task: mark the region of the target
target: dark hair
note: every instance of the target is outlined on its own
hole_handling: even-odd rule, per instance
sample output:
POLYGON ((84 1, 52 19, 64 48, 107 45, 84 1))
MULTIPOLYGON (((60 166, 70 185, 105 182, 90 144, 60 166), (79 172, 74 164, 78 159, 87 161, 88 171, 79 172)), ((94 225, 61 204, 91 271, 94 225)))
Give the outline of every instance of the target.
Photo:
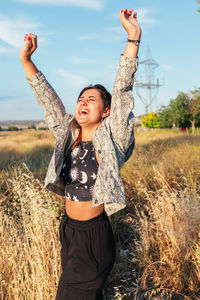
POLYGON ((78 97, 78 99, 80 98, 83 93, 87 90, 92 89, 98 90, 100 94, 104 104, 105 109, 107 107, 109 107, 110 109, 111 103, 111 97, 112 97, 110 93, 109 93, 105 87, 100 84, 96 84, 94 85, 90 85, 84 88, 83 88, 78 97))

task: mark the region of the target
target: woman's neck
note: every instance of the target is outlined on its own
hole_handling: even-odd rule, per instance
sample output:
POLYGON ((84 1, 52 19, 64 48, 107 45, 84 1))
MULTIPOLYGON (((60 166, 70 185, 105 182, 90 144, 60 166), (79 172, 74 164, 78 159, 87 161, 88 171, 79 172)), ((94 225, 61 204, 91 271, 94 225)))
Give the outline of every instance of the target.
POLYGON ((92 141, 92 136, 95 131, 100 125, 102 123, 98 124, 97 124, 91 128, 90 126, 90 128, 83 126, 81 127, 80 136, 80 140, 85 141, 92 141))

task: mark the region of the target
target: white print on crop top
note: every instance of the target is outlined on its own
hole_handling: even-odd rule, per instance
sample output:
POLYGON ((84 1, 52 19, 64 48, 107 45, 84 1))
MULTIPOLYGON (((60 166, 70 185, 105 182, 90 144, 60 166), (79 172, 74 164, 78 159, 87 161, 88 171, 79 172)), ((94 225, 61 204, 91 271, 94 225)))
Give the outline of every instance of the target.
POLYGON ((64 160, 61 172, 60 177, 65 186, 65 194, 67 198, 73 201, 92 201, 93 191, 94 187, 94 183, 95 183, 98 170, 98 163, 96 159, 95 151, 93 145, 91 141, 86 142, 80 141, 73 150, 68 153, 64 160))

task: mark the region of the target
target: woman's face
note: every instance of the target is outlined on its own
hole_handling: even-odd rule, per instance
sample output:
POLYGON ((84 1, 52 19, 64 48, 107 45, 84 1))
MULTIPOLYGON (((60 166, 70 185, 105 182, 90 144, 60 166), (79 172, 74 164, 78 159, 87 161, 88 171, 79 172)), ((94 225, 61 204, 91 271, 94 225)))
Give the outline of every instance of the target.
POLYGON ((84 126, 93 126, 100 125, 101 122, 103 118, 107 117, 110 113, 110 109, 108 107, 104 109, 104 104, 99 91, 95 89, 88 89, 81 95, 77 102, 75 110, 75 117, 78 123, 81 127, 84 126))

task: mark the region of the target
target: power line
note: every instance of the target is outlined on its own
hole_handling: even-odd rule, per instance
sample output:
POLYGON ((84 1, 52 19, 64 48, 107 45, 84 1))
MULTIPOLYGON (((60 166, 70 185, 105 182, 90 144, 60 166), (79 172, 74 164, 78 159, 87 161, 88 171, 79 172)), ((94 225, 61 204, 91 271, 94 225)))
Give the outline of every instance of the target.
POLYGON ((159 65, 155 60, 151 58, 151 54, 150 49, 148 46, 147 53, 147 58, 139 63, 139 64, 144 66, 145 70, 144 72, 146 77, 144 82, 141 81, 136 78, 135 77, 135 82, 136 92, 138 96, 141 101, 145 106, 145 110, 147 115, 148 111, 152 112, 152 104, 155 99, 157 96, 159 89, 159 87, 163 85, 159 83, 159 79, 157 78, 156 82, 154 79, 154 70, 158 68, 160 66, 159 65), (149 96, 145 97, 141 93, 140 89, 144 89, 148 91, 148 95, 149 96))

